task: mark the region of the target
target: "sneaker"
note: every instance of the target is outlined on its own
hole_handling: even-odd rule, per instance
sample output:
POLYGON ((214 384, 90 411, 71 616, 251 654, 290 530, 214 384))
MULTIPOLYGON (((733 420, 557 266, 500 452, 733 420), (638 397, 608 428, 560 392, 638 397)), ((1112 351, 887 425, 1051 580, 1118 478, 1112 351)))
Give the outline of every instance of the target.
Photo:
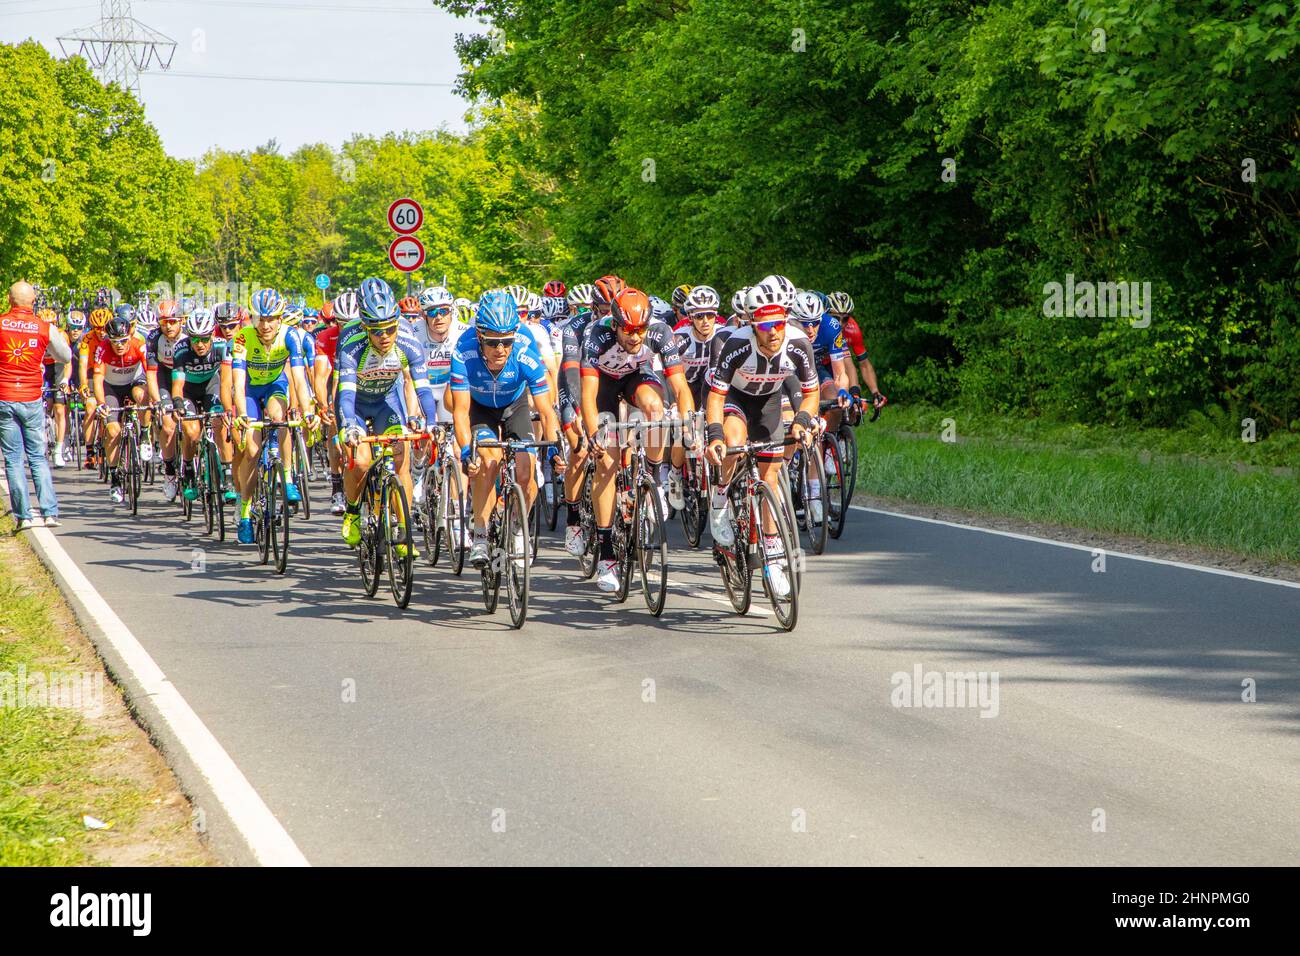
POLYGON ((331 512, 335 515, 342 515, 346 510, 346 504, 343 492, 339 491, 332 494, 331 499, 331 512))
POLYGON ((52 466, 57 469, 65 467, 68 463, 65 457, 65 452, 61 446, 56 446, 53 451, 52 458, 52 466))
POLYGON ((229 502, 235 502, 238 498, 238 494, 233 487, 227 487, 224 493, 224 499, 229 502))
MULTIPOLYGON (((533 562, 531 550, 522 531, 517 531, 514 535, 514 541, 512 551, 516 554, 525 554, 531 567, 533 562)), ((517 558, 515 560, 516 565, 521 566, 523 562, 517 558)))
POLYGON ((83 470, 96 470, 98 466, 98 463, 96 458, 88 449, 84 455, 83 464, 83 470))
POLYGON ((33 520, 29 518, 24 518, 19 521, 16 527, 16 531, 24 531, 32 528, 36 525, 33 520))
POLYGON ((254 531, 251 517, 240 519, 238 523, 237 538, 238 543, 243 544, 250 544, 254 542, 254 531))
POLYGON ((585 542, 583 532, 580 524, 566 527, 566 532, 565 549, 568 554, 575 557, 581 556, 585 550, 585 542))
POLYGON ((301 495, 295 483, 291 482, 286 482, 285 487, 285 491, 286 501, 290 504, 296 504, 301 502, 301 495))
POLYGON ((660 510, 660 517, 665 519, 673 513, 669 508, 669 504, 664 487, 661 485, 656 485, 656 489, 660 510))
POLYGON ((195 501, 198 496, 198 488, 196 484, 191 483, 183 489, 182 494, 185 500, 191 502, 195 501))
MULTIPOLYGON (((394 551, 399 558, 405 558, 408 548, 406 544, 400 543, 394 546, 394 551)), ((418 549, 412 544, 409 549, 413 559, 419 557, 418 549)))
POLYGON ((341 530, 341 535, 344 541, 351 547, 357 547, 361 539, 361 532, 359 518, 359 514, 345 514, 341 530))
POLYGON ((154 450, 151 444, 146 442, 140 446, 139 452, 141 461, 146 463, 152 461, 155 456, 154 450))
POLYGON ((727 507, 720 509, 715 509, 711 507, 709 513, 711 535, 716 543, 723 548, 730 548, 734 543, 734 534, 727 507))
POLYGON ((808 505, 809 513, 813 524, 820 525, 823 521, 823 504, 821 496, 809 500, 808 505))
POLYGON ((488 543, 486 538, 476 538, 471 547, 469 557, 470 562, 476 567, 480 569, 484 568, 488 563, 488 543))
POLYGON ((669 474, 667 500, 674 510, 681 511, 686 508, 684 483, 681 474, 674 468, 669 474))
POLYGON ((598 563, 598 568, 596 581, 599 588, 602 592, 609 593, 617 591, 619 584, 619 578, 616 570, 617 562, 613 560, 603 560, 598 563))
POLYGON ((124 489, 120 486, 115 486, 111 488, 110 495, 110 500, 115 504, 124 504, 124 489))
POLYGON ((783 599, 789 596, 791 588, 790 583, 784 568, 784 560, 768 565, 763 569, 767 582, 776 598, 783 599))
POLYGON ((179 482, 175 476, 168 475, 164 477, 163 488, 163 495, 168 502, 172 502, 176 499, 179 488, 179 482))
POLYGON ((412 491, 412 497, 413 503, 417 505, 423 502, 424 498, 425 490, 424 474, 422 474, 414 483, 412 491))
POLYGON ((48 515, 44 517, 43 522, 45 527, 61 527, 61 522, 57 515, 48 515))

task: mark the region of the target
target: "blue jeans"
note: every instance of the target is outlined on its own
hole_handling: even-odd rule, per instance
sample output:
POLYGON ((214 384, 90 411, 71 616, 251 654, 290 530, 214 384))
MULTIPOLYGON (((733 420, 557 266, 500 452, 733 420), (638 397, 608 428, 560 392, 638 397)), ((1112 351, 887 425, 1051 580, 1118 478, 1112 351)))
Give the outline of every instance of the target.
POLYGON ((46 516, 58 516, 58 506, 49 465, 46 458, 45 413, 44 404, 41 400, 28 402, 0 401, 0 448, 3 452, 12 512, 16 521, 32 518, 24 465, 25 457, 30 468, 42 514, 46 516))

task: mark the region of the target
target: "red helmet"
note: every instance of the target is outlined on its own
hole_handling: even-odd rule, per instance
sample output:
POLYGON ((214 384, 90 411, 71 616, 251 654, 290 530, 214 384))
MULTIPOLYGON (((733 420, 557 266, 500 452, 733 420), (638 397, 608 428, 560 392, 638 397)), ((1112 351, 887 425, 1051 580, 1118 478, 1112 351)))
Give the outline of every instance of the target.
POLYGON ((165 299, 158 302, 157 307, 157 313, 159 320, 166 320, 178 318, 177 313, 178 309, 176 300, 165 299))
POLYGON ((418 298, 414 296, 407 296, 398 301, 398 306, 399 310, 403 315, 414 316, 422 314, 418 298))
POLYGON ((618 294, 628 287, 620 277, 608 275, 597 280, 594 284, 593 302, 597 305, 611 305, 618 294))
POLYGON ((567 293, 567 288, 563 282, 559 280, 551 280, 544 285, 543 295, 547 297, 564 297, 567 293))
POLYGON ((326 302, 321 309, 320 316, 323 321, 329 322, 334 320, 334 307, 332 302, 326 302))
POLYGON ((613 300, 611 313, 614 327, 619 330, 628 333, 643 331, 649 327, 653 310, 648 297, 644 292, 631 288, 625 288, 618 293, 613 300))

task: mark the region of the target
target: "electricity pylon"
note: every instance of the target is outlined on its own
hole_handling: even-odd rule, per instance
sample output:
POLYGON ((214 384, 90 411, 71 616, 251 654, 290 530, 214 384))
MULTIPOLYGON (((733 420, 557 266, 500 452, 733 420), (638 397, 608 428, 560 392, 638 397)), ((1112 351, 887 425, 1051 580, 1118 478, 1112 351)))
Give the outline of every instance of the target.
POLYGON ((132 17, 130 0, 101 0, 101 21, 57 38, 64 57, 80 55, 97 70, 103 83, 116 82, 121 88, 139 96, 139 74, 154 65, 163 70, 169 69, 176 47, 176 42, 132 17))

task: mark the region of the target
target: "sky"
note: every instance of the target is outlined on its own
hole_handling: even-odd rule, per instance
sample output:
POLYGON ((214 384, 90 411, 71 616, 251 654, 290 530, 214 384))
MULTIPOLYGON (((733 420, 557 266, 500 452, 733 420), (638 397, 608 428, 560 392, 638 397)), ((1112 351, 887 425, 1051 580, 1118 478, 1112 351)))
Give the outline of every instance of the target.
MULTIPOLYGON (((132 0, 132 16, 178 43, 169 71, 142 73, 139 84, 147 117, 158 130, 169 155, 196 160, 215 145, 228 150, 252 149, 274 138, 285 154, 305 143, 324 142, 336 148, 353 135, 446 128, 463 132, 466 103, 451 90, 460 67, 453 48, 456 33, 482 33, 486 25, 457 18, 420 0, 132 0), (332 82, 273 82, 270 78, 325 80, 332 82), (352 85, 356 80, 385 85, 352 85)), ((99 0, 0 0, 0 43, 35 39, 57 56, 61 55, 56 37, 99 20, 99 0)))

